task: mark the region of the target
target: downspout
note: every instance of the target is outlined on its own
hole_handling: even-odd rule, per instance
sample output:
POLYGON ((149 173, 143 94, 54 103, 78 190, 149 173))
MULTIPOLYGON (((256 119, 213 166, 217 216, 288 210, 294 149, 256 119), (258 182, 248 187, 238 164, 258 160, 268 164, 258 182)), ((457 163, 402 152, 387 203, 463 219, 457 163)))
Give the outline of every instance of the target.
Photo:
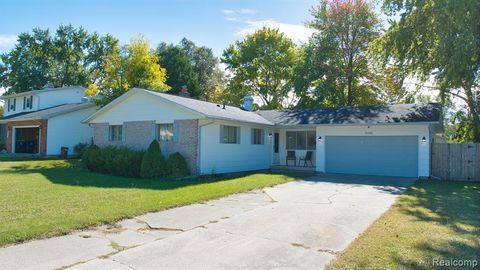
POLYGON ((201 171, 201 139, 202 127, 210 125, 214 123, 214 121, 210 121, 212 122, 209 122, 202 124, 197 127, 199 127, 198 132, 198 145, 197 162, 197 174, 200 175, 201 171))

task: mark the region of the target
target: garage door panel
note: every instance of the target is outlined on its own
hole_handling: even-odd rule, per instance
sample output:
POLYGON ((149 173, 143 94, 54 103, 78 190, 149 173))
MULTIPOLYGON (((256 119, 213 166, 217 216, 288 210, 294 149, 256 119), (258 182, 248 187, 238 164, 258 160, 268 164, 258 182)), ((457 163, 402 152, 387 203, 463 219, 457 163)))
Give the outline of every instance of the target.
POLYGON ((326 136, 326 171, 333 173, 344 173, 374 175, 387 175, 396 176, 417 177, 418 173, 418 136, 326 136))

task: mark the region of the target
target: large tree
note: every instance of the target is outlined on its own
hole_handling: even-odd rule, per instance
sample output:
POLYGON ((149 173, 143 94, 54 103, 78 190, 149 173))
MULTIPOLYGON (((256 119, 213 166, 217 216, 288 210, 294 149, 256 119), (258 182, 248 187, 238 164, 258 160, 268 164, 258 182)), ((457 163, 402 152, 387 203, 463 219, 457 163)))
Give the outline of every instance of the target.
POLYGON ((407 72, 414 75, 421 82, 425 82, 433 78, 443 100, 452 97, 459 98, 467 104, 468 110, 468 116, 465 120, 471 124, 463 128, 467 135, 465 139, 480 143, 480 11, 480 0, 445 0, 441 1, 433 0, 415 1, 393 0, 384 0, 383 9, 386 14, 398 18, 390 21, 390 26, 383 36, 376 42, 377 54, 381 56, 386 64, 397 62, 403 66, 407 72))
POLYGON ((229 83, 227 91, 229 97, 228 101, 233 104, 240 105, 240 100, 244 95, 249 94, 255 95, 261 98, 265 108, 277 109, 283 107, 283 103, 288 96, 292 89, 293 84, 293 72, 297 59, 297 49, 291 39, 287 37, 277 29, 273 29, 264 27, 251 34, 247 35, 244 40, 238 41, 226 49, 223 54, 222 62, 226 64, 228 70, 232 73, 232 77, 229 83))
POLYGON ((42 88, 48 81, 56 87, 71 85, 80 85, 85 86, 98 80, 104 72, 103 67, 103 59, 118 48, 118 40, 109 35, 100 36, 96 33, 89 33, 83 28, 76 28, 71 25, 61 25, 52 36, 49 30, 36 28, 31 32, 26 32, 19 35, 15 47, 11 51, 0 56, 0 86, 7 88, 7 93, 16 93, 42 88))
POLYGON ((151 50, 148 42, 143 37, 139 37, 107 57, 104 64, 105 76, 99 82, 99 87, 102 93, 105 97, 103 104, 110 101, 134 87, 146 88, 150 90, 163 91, 170 89, 166 82, 166 70, 158 64, 158 57, 153 50, 151 50))
POLYGON ((170 92, 175 94, 179 93, 183 86, 186 86, 191 96, 197 98, 200 96, 200 87, 197 75, 194 71, 189 58, 183 49, 179 46, 171 44, 161 43, 157 48, 156 52, 159 57, 159 64, 166 69, 167 75, 167 83, 171 88, 170 92))
POLYGON ((300 97, 299 106, 345 106, 376 103, 378 102, 376 93, 364 82, 370 75, 368 51, 369 43, 379 35, 379 21, 374 11, 374 7, 365 0, 322 0, 318 6, 312 9, 312 14, 314 18, 308 25, 318 31, 314 34, 307 45, 303 49, 303 57, 296 71, 296 94, 300 97))
POLYGON ((188 90, 192 97, 199 98, 205 100, 211 100, 212 93, 223 83, 224 73, 218 68, 219 60, 214 55, 211 49, 204 46, 196 46, 195 43, 185 38, 183 38, 178 45, 162 43, 158 46, 157 51, 160 63, 167 71, 167 84, 172 87, 171 93, 178 93, 183 86, 187 86, 188 90))

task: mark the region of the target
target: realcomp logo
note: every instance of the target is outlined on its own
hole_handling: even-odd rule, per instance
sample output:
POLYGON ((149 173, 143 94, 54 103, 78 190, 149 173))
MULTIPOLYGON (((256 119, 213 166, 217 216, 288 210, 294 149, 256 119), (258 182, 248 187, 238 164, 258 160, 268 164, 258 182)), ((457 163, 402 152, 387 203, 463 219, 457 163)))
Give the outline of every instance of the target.
POLYGON ((467 267, 474 268, 478 265, 478 261, 474 259, 473 260, 463 259, 455 259, 451 258, 447 259, 433 258, 432 263, 433 266, 446 267, 467 267))

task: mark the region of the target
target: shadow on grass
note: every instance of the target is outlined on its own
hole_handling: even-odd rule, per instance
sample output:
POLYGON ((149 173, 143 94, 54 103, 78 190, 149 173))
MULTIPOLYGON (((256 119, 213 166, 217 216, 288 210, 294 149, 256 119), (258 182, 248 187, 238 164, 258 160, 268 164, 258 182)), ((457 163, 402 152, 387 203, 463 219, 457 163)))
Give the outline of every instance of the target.
MULTIPOLYGON (((83 168, 79 160, 65 160, 49 166, 45 166, 40 164, 34 165, 24 164, 11 166, 7 169, 0 170, 0 175, 5 173, 26 174, 38 173, 43 175, 51 182, 55 184, 87 187, 110 188, 132 188, 141 189, 164 190, 169 190, 188 186, 225 181, 241 177, 245 177, 259 172, 252 172, 229 174, 191 178, 178 179, 172 178, 168 178, 149 179, 125 177, 111 175, 91 172, 83 168)), ((302 178, 306 175, 299 173, 268 173, 272 175, 296 177, 297 178, 302 178)))
MULTIPOLYGON (((441 181, 424 181, 419 182, 413 187, 406 192, 406 196, 400 197, 398 205, 401 212, 415 218, 418 222, 428 222, 445 228, 450 233, 445 237, 439 237, 432 241, 423 241, 417 244, 412 248, 420 251, 428 256, 420 260, 414 261, 398 257, 394 258, 398 264, 408 269, 446 269, 448 268, 434 267, 433 260, 435 258, 443 260, 477 260, 480 264, 480 183, 441 181)), ((465 267, 449 268, 450 269, 472 269, 472 267, 465 267)))

